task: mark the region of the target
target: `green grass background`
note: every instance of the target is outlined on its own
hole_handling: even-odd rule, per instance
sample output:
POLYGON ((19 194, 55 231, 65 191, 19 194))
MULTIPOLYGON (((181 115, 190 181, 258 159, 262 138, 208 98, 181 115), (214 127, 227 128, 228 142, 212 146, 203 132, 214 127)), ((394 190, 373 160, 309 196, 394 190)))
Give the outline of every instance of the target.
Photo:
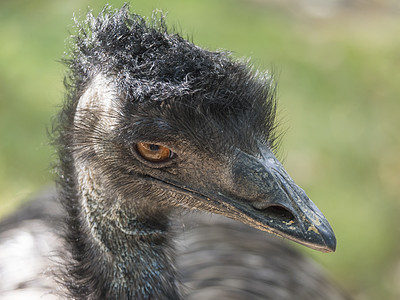
MULTIPOLYGON (((322 264, 343 287, 352 292, 356 299, 400 299, 400 222, 399 216, 400 174, 400 12, 391 11, 386 13, 363 10, 351 10, 341 11, 324 18, 302 12, 298 9, 270 5, 267 1, 221 0, 152 1, 138 0, 130 4, 137 13, 150 16, 153 9, 159 8, 168 13, 167 21, 199 45, 211 49, 230 49, 236 57, 251 57, 251 62, 259 69, 273 68, 279 76, 279 115, 283 131, 287 129, 279 154, 293 178, 309 195, 329 219, 337 235, 338 247, 335 254, 321 254, 301 248, 322 264)), ((53 176, 49 165, 54 159, 54 152, 48 144, 46 130, 63 97, 62 81, 64 68, 58 61, 62 57, 69 32, 73 31, 72 14, 84 15, 90 5, 98 13, 104 4, 102 1, 74 0, 43 0, 29 1, 0 1, 0 216, 9 213, 29 197, 51 182, 53 176)), ((118 8, 124 1, 108 1, 118 8)))

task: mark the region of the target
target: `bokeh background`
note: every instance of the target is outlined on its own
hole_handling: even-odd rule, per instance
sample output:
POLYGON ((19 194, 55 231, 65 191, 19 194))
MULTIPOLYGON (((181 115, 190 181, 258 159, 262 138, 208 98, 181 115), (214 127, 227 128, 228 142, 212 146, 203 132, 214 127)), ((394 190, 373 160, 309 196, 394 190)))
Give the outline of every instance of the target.
MULTIPOLYGON (((400 3, 396 0, 355 1, 345 0, 268 0, 195 0, 177 1, 135 0, 130 6, 138 13, 149 17, 156 7, 167 13, 167 22, 196 43, 211 50, 228 48, 236 58, 249 57, 258 69, 273 69, 279 78, 279 118, 284 136, 279 154, 290 174, 306 191, 329 219, 337 235, 338 247, 335 254, 321 254, 301 248, 325 267, 335 280, 354 295, 355 299, 400 299, 400 134, 400 3)), ((46 131, 63 98, 63 66, 59 61, 64 52, 67 38, 73 30, 72 15, 84 16, 89 5, 97 14, 105 4, 100 1, 76 0, 37 0, 33 1, 13 0, 1 0, 0 5, 0 217, 11 212, 36 192, 51 183, 53 176, 50 165, 55 159, 46 131)), ((112 6, 120 7, 124 1, 108 1, 112 6)))

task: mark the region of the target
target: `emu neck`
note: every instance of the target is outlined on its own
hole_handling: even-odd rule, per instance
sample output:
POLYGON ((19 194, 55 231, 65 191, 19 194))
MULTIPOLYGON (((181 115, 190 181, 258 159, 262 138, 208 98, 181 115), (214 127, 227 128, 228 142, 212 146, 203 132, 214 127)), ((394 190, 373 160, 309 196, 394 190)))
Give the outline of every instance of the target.
POLYGON ((123 199, 112 199, 98 179, 91 176, 90 170, 81 168, 78 172, 77 203, 80 207, 79 211, 69 210, 70 223, 79 222, 69 239, 72 244, 72 253, 75 263, 72 268, 71 281, 68 287, 74 298, 107 299, 181 299, 176 278, 176 273, 173 263, 174 259, 171 255, 170 236, 167 226, 151 221, 147 222, 145 216, 140 215, 133 210, 128 210, 122 205, 107 205, 111 203, 123 203, 123 199))

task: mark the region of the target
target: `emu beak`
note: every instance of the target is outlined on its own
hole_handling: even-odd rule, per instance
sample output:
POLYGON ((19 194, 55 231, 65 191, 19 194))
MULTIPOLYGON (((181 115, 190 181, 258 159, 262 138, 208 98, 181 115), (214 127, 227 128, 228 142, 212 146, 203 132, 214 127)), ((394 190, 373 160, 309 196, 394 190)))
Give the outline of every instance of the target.
MULTIPOLYGON (((333 230, 325 217, 299 186, 294 183, 281 164, 270 151, 266 150, 263 154, 261 160, 240 151, 232 170, 234 179, 235 191, 233 197, 224 200, 237 211, 241 213, 240 221, 257 228, 277 235, 322 252, 331 252, 336 250, 336 239, 333 230), (237 195, 243 195, 239 202, 237 195)), ((235 219, 240 219, 234 215, 230 216, 235 219)))
POLYGON ((198 188, 184 184, 171 178, 158 178, 148 175, 146 179, 155 182, 159 185, 163 185, 168 190, 175 190, 175 193, 187 196, 181 199, 173 204, 187 208, 202 210, 220 214, 258 229, 269 232, 322 252, 333 252, 336 248, 336 240, 333 230, 325 217, 299 186, 295 184, 283 167, 270 150, 264 150, 260 159, 238 150, 235 160, 227 177, 220 176, 218 188, 198 188), (185 203, 182 199, 190 199, 185 203))

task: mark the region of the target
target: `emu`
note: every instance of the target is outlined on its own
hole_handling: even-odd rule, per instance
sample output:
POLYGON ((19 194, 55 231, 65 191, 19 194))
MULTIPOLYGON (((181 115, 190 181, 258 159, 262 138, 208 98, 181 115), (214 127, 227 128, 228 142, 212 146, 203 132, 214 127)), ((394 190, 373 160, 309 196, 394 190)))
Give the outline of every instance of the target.
POLYGON ((77 299, 346 299, 345 295, 326 278, 318 267, 283 242, 268 236, 267 232, 323 252, 335 251, 336 239, 327 220, 301 188, 296 185, 273 154, 276 145, 275 122, 276 101, 274 80, 271 75, 253 71, 248 64, 234 60, 227 53, 206 51, 176 34, 169 33, 162 17, 148 22, 125 7, 118 10, 105 9, 96 17, 90 13, 79 25, 70 56, 65 61, 69 69, 65 82, 67 94, 53 131, 59 158, 57 190, 48 191, 1 223, 0 253, 12 248, 0 260, 1 283, 0 290, 8 298, 61 297, 77 299), (7 268, 5 261, 17 256, 20 269, 7 268), (212 217, 199 213, 187 213, 193 210, 222 215, 212 217))

